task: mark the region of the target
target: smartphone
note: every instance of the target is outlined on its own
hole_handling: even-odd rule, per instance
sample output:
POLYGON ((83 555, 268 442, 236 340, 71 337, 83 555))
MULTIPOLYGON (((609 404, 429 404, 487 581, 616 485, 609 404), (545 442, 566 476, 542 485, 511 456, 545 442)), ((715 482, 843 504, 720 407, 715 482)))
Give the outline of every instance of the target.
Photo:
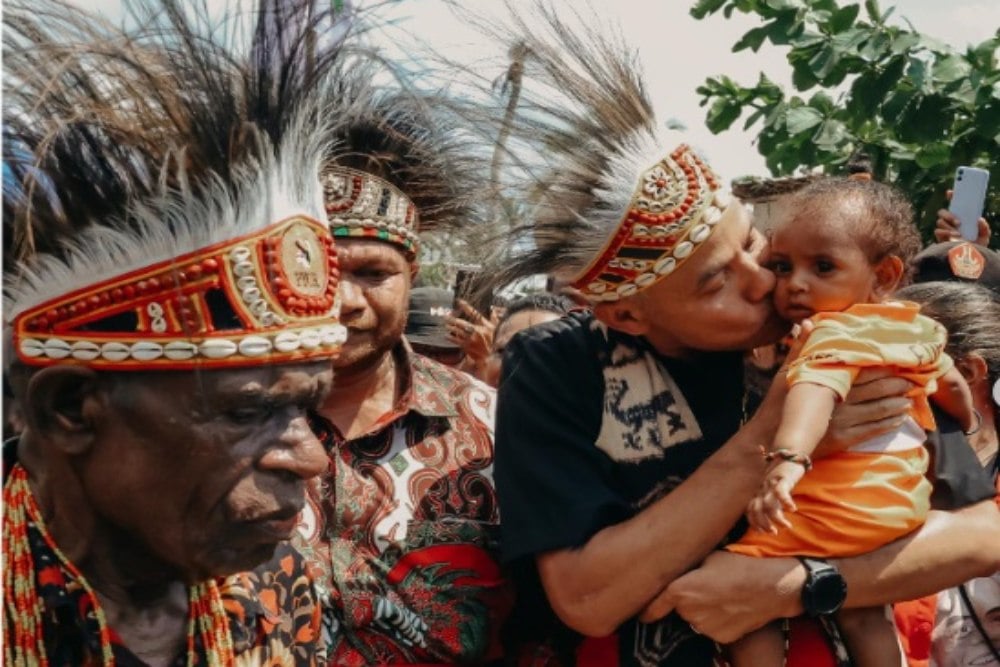
POLYGON ((953 192, 949 207, 949 211, 959 219, 959 232, 961 237, 967 240, 974 241, 978 235, 978 218, 982 218, 989 178, 989 172, 983 169, 965 166, 959 166, 956 171, 953 187, 953 192))

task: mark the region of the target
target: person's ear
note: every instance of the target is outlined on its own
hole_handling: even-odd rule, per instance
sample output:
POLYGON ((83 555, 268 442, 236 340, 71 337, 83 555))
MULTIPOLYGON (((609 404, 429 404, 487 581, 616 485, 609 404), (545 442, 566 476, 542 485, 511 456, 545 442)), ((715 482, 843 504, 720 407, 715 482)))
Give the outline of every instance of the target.
POLYGON ((633 297, 629 297, 615 301, 597 303, 593 307, 593 311, 596 318, 611 328, 635 336, 643 336, 649 331, 648 321, 640 300, 633 297))
POLYGON ((874 293, 878 298, 883 299, 891 296, 896 289, 903 275, 905 267, 902 259, 894 255, 889 255, 880 260, 874 267, 875 279, 875 284, 873 288, 874 293))
POLYGON ((34 373, 27 384, 22 404, 28 429, 44 438, 55 447, 67 454, 80 454, 87 450, 95 439, 94 424, 97 413, 105 404, 101 397, 101 391, 97 373, 87 367, 68 365, 58 365, 42 369, 34 373))
POLYGON ((980 355, 976 353, 971 353, 964 358, 955 360, 955 365, 968 384, 972 387, 981 382, 985 382, 988 377, 988 366, 984 358, 980 355))

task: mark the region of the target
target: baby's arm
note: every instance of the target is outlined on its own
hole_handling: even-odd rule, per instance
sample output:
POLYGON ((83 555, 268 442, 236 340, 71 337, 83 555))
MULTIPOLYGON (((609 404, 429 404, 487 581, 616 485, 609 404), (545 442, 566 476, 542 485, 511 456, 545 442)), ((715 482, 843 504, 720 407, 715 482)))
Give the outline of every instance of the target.
POLYGON ((798 382, 790 387, 783 406, 782 417, 770 450, 775 462, 767 473, 761 489, 749 505, 747 516, 751 525, 761 530, 776 532, 775 522, 786 526, 790 526, 783 514, 783 509, 796 510, 791 497, 791 491, 807 470, 800 457, 810 457, 829 427, 829 421, 838 397, 836 393, 828 387, 810 382, 798 382))
POLYGON ((957 368, 953 366, 950 370, 937 379, 938 390, 930 397, 933 401, 959 422, 962 427, 963 431, 969 432, 976 428, 978 418, 975 413, 971 391, 966 381, 957 368))
POLYGON ((805 381, 793 384, 789 389, 784 402, 781 420, 774 439, 772 450, 786 449, 797 454, 811 455, 829 427, 829 421, 837 402, 838 397, 834 389, 811 382, 805 381))

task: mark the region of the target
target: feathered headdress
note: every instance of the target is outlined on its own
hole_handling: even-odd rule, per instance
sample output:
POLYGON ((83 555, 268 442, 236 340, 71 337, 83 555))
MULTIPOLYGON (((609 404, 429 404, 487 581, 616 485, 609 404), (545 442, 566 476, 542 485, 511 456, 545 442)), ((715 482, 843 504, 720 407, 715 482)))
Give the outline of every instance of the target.
MULTIPOLYGON (((645 91, 635 55, 618 36, 588 26, 594 21, 570 28, 551 7, 538 3, 530 17, 513 10, 512 26, 503 32, 490 25, 485 29, 517 55, 524 82, 518 103, 486 119, 487 132, 512 137, 505 154, 515 187, 529 198, 527 220, 518 224, 489 265, 498 286, 538 272, 559 275, 593 300, 613 300, 636 293, 671 272, 707 239, 728 203, 712 170, 657 119, 645 91)), ((485 113, 473 107, 467 114, 482 121, 485 113)))
POLYGON ((264 0, 248 17, 230 17, 232 25, 209 23, 206 7, 176 0, 142 0, 131 5, 136 28, 124 32, 57 0, 6 3, 4 15, 4 214, 8 243, 4 255, 24 260, 6 284, 5 314, 19 359, 32 366, 73 361, 114 370, 240 366, 329 357, 343 340, 344 330, 337 322, 336 286, 339 275, 333 243, 325 224, 322 191, 317 175, 334 152, 342 103, 336 95, 342 44, 316 38, 330 19, 306 2, 264 0))
POLYGON ((412 261, 419 253, 419 233, 431 231, 459 231, 476 218, 477 203, 484 201, 481 162, 456 128, 456 119, 446 96, 435 91, 404 87, 372 86, 371 80, 389 75, 384 63, 374 61, 342 80, 341 96, 350 103, 336 127, 337 151, 322 170, 321 178, 326 202, 327 219, 334 237, 357 237, 377 239, 398 245, 412 261))

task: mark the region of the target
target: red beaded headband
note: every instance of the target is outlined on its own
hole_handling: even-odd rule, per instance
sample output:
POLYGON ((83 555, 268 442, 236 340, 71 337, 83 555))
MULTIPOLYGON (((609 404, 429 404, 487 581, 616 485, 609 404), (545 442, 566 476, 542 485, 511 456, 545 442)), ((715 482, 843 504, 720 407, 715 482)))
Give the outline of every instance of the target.
POLYGON ((613 235, 605 245, 601 253, 573 282, 573 286, 593 300, 613 301, 633 294, 653 284, 676 269, 698 246, 708 238, 729 202, 729 196, 720 191, 719 181, 709 167, 687 146, 683 144, 669 155, 642 173, 628 208, 613 235))
POLYGON ((370 238, 400 245, 411 259, 415 258, 419 250, 419 238, 417 234, 419 216, 414 205, 406 195, 390 183, 372 174, 343 167, 331 166, 322 172, 321 178, 328 221, 334 237, 370 238))
POLYGON ((330 359, 346 338, 346 329, 338 323, 339 303, 336 297, 339 275, 334 241, 325 224, 305 216, 294 216, 254 233, 163 261, 46 301, 19 314, 12 323, 15 349, 22 362, 36 366, 75 362, 106 370, 158 370, 255 366, 311 359, 330 359))

